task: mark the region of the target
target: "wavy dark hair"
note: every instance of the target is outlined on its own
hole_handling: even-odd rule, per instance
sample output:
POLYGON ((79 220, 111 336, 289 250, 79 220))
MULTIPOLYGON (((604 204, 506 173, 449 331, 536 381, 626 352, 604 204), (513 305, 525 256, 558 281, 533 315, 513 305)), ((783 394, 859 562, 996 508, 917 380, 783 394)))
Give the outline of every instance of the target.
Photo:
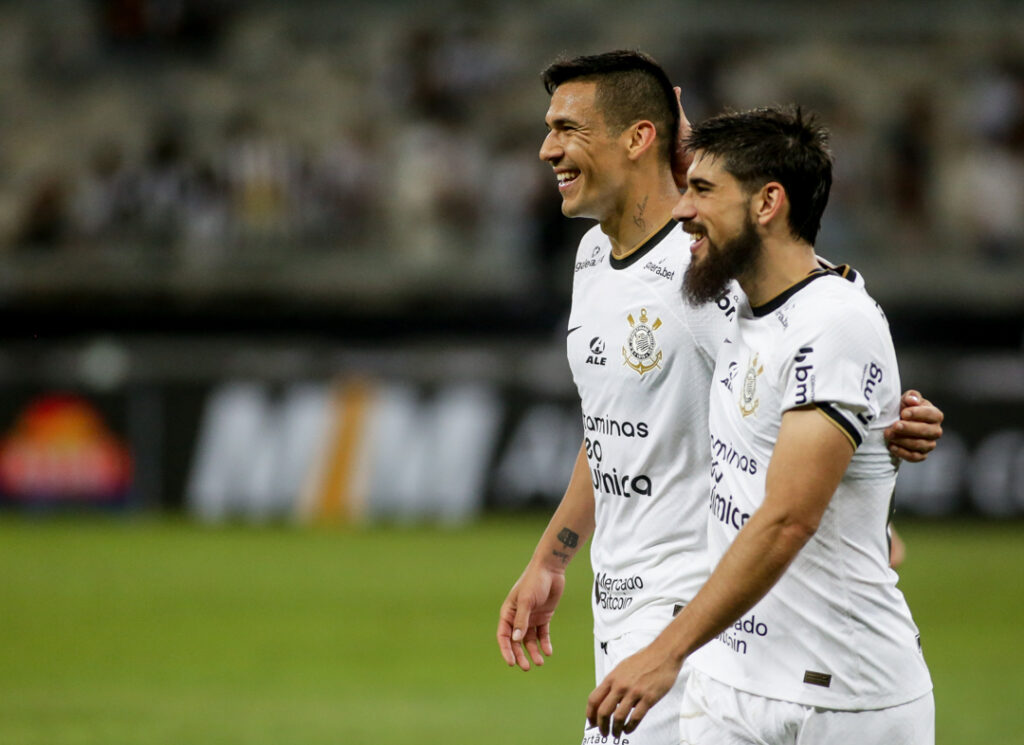
POLYGON ((752 193, 773 180, 783 185, 790 203, 789 226, 792 234, 813 246, 820 228, 821 218, 827 204, 833 177, 832 170, 833 161, 828 142, 828 132, 815 115, 796 106, 785 106, 724 113, 693 126, 685 145, 689 150, 722 159, 724 169, 752 193))

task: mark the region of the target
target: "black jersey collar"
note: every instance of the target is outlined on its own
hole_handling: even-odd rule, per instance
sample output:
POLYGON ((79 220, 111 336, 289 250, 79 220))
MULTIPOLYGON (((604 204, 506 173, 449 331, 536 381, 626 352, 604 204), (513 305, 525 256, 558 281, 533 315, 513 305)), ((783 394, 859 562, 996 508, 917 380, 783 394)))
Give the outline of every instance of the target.
POLYGON ((822 267, 822 268, 814 270, 805 277, 791 286, 771 300, 762 305, 756 306, 751 305, 751 311, 755 317, 762 317, 776 310, 782 306, 794 295, 813 281, 821 277, 829 275, 838 276, 837 272, 829 268, 822 267))
POLYGON ((613 269, 624 269, 632 265, 652 250, 657 245, 678 225, 674 219, 670 219, 666 224, 625 258, 619 259, 610 254, 610 263, 613 269))

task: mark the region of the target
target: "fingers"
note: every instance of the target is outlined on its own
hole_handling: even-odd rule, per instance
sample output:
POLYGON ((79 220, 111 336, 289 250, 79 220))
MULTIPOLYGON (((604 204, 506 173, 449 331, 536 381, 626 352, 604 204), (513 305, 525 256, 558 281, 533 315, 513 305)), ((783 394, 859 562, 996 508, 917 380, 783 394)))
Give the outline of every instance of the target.
POLYGON ((927 438, 919 438, 899 436, 894 436, 889 443, 891 453, 893 447, 920 455, 926 455, 934 450, 937 444, 933 439, 927 438))
POLYGON ((918 391, 912 389, 905 392, 901 398, 901 410, 900 415, 901 419, 936 424, 941 424, 944 418, 943 412, 931 402, 922 396, 918 391))
POLYGON ((516 664, 522 671, 528 671, 531 669, 531 665, 526 653, 521 643, 512 642, 512 649, 516 664))
POLYGON ((540 626, 526 626, 525 631, 519 626, 518 613, 513 621, 508 620, 512 614, 512 610, 503 606, 497 629, 496 637, 502 657, 509 667, 517 666, 524 671, 531 670, 531 661, 538 666, 543 666, 546 656, 550 656, 553 652, 550 637, 550 624, 546 623, 540 626))
POLYGON ((693 155, 685 148, 685 141, 690 132, 690 124, 683 109, 681 102, 681 88, 677 86, 674 89, 679 107, 680 123, 672 153, 671 164, 672 175, 677 187, 681 191, 685 190, 686 184, 686 174, 693 155))
POLYGON ((898 422, 884 432, 891 454, 901 457, 904 451, 915 455, 926 456, 936 448, 938 439, 941 435, 941 428, 936 425, 913 424, 905 422, 898 422))
POLYGON ((500 652, 507 665, 511 667, 516 664, 515 656, 513 652, 513 647, 511 641, 511 626, 503 617, 499 621, 496 637, 500 652))
POLYGON ((509 596, 504 601, 499 612, 499 619, 496 634, 497 643, 502 656, 507 665, 514 666, 515 662, 515 658, 512 649, 511 637, 512 631, 512 620, 514 617, 513 605, 514 607, 513 594, 510 592, 509 596))
POLYGON ((623 726, 621 733, 626 734, 630 734, 638 727, 650 708, 650 706, 645 700, 641 699, 634 707, 628 719, 623 726))
POLYGON ((923 399, 919 391, 913 389, 909 389, 901 396, 901 406, 915 406, 921 403, 923 399))
POLYGON ((551 656, 553 653, 553 648, 550 633, 550 623, 544 623, 538 627, 538 634, 542 651, 543 651, 546 656, 551 656))
POLYGON ((914 438, 935 440, 942 436, 942 426, 936 421, 904 418, 895 422, 890 428, 895 438, 914 438))
POLYGON ((674 90, 679 108, 680 120, 680 135, 681 139, 686 137, 689 133, 690 128, 690 124, 683 108, 681 100, 681 87, 675 85, 673 89, 674 90))
POLYGON ((908 449, 924 452, 929 452, 936 447, 938 437, 941 433, 941 429, 935 425, 928 425, 916 423, 898 422, 884 432, 890 445, 896 445, 908 449))
POLYGON ((533 605, 526 596, 526 592, 519 596, 519 601, 517 605, 514 619, 512 637, 512 642, 522 642, 526 636, 533 605))
POLYGON ((588 697, 587 718, 591 726, 596 726, 604 737, 610 735, 617 739, 624 733, 630 733, 638 727, 650 707, 638 693, 624 689, 614 689, 605 681, 588 697))
POLYGON ((903 407, 900 413, 901 420, 936 425, 940 425, 944 419, 944 414, 940 409, 929 403, 923 403, 916 406, 903 407))
MULTIPOLYGON (((588 697, 586 716, 590 725, 601 727, 601 723, 599 719, 599 709, 604 703, 610 691, 610 686, 606 678, 588 697)), ((607 727, 607 714, 604 723, 604 727, 601 731, 603 735, 607 736, 608 732, 607 727)))
POLYGON ((528 652, 530 657, 537 666, 542 666, 544 663, 544 659, 538 647, 538 632, 536 627, 530 627, 527 632, 526 636, 524 640, 524 645, 528 652))
POLYGON ((890 454, 894 457, 912 463, 919 463, 925 461, 927 457, 927 453, 921 453, 910 450, 894 445, 890 445, 889 450, 890 454))
POLYGON ((903 409, 901 416, 905 417, 885 430, 884 435, 888 444, 890 454, 909 462, 920 462, 926 459, 927 455, 936 448, 937 441, 942 437, 942 412, 933 406, 921 406, 903 409))

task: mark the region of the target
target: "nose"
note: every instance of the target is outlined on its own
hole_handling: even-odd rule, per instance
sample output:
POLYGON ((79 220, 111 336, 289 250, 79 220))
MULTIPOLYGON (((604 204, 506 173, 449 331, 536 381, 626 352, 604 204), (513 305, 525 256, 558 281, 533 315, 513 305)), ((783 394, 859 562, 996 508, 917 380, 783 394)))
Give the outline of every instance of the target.
POLYGON ((554 163, 561 159, 563 153, 554 131, 549 131, 542 144, 538 155, 542 161, 554 163))
POLYGON ((696 212, 693 199, 690 195, 692 190, 688 189, 681 194, 678 201, 672 211, 672 217, 679 222, 692 219, 696 217, 696 212))

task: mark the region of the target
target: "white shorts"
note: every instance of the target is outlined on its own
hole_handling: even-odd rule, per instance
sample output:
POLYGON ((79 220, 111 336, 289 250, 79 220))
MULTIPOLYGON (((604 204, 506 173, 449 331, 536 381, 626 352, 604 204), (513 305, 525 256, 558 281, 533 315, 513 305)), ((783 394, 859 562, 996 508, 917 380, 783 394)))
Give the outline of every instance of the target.
POLYGON ((829 745, 833 743, 856 743, 860 745, 935 745, 934 697, 931 692, 906 704, 875 710, 848 711, 825 709, 753 695, 719 682, 697 671, 690 674, 680 713, 681 745, 829 745))
MULTIPOLYGON (((603 737, 597 727, 589 728, 585 721, 582 745, 679 745, 679 711, 687 678, 691 668, 685 663, 673 688, 656 704, 651 708, 635 731, 615 739, 611 735, 603 737)), ((595 641, 595 662, 596 684, 600 683, 614 668, 619 662, 649 645, 658 634, 653 632, 632 632, 607 642, 595 641)))

